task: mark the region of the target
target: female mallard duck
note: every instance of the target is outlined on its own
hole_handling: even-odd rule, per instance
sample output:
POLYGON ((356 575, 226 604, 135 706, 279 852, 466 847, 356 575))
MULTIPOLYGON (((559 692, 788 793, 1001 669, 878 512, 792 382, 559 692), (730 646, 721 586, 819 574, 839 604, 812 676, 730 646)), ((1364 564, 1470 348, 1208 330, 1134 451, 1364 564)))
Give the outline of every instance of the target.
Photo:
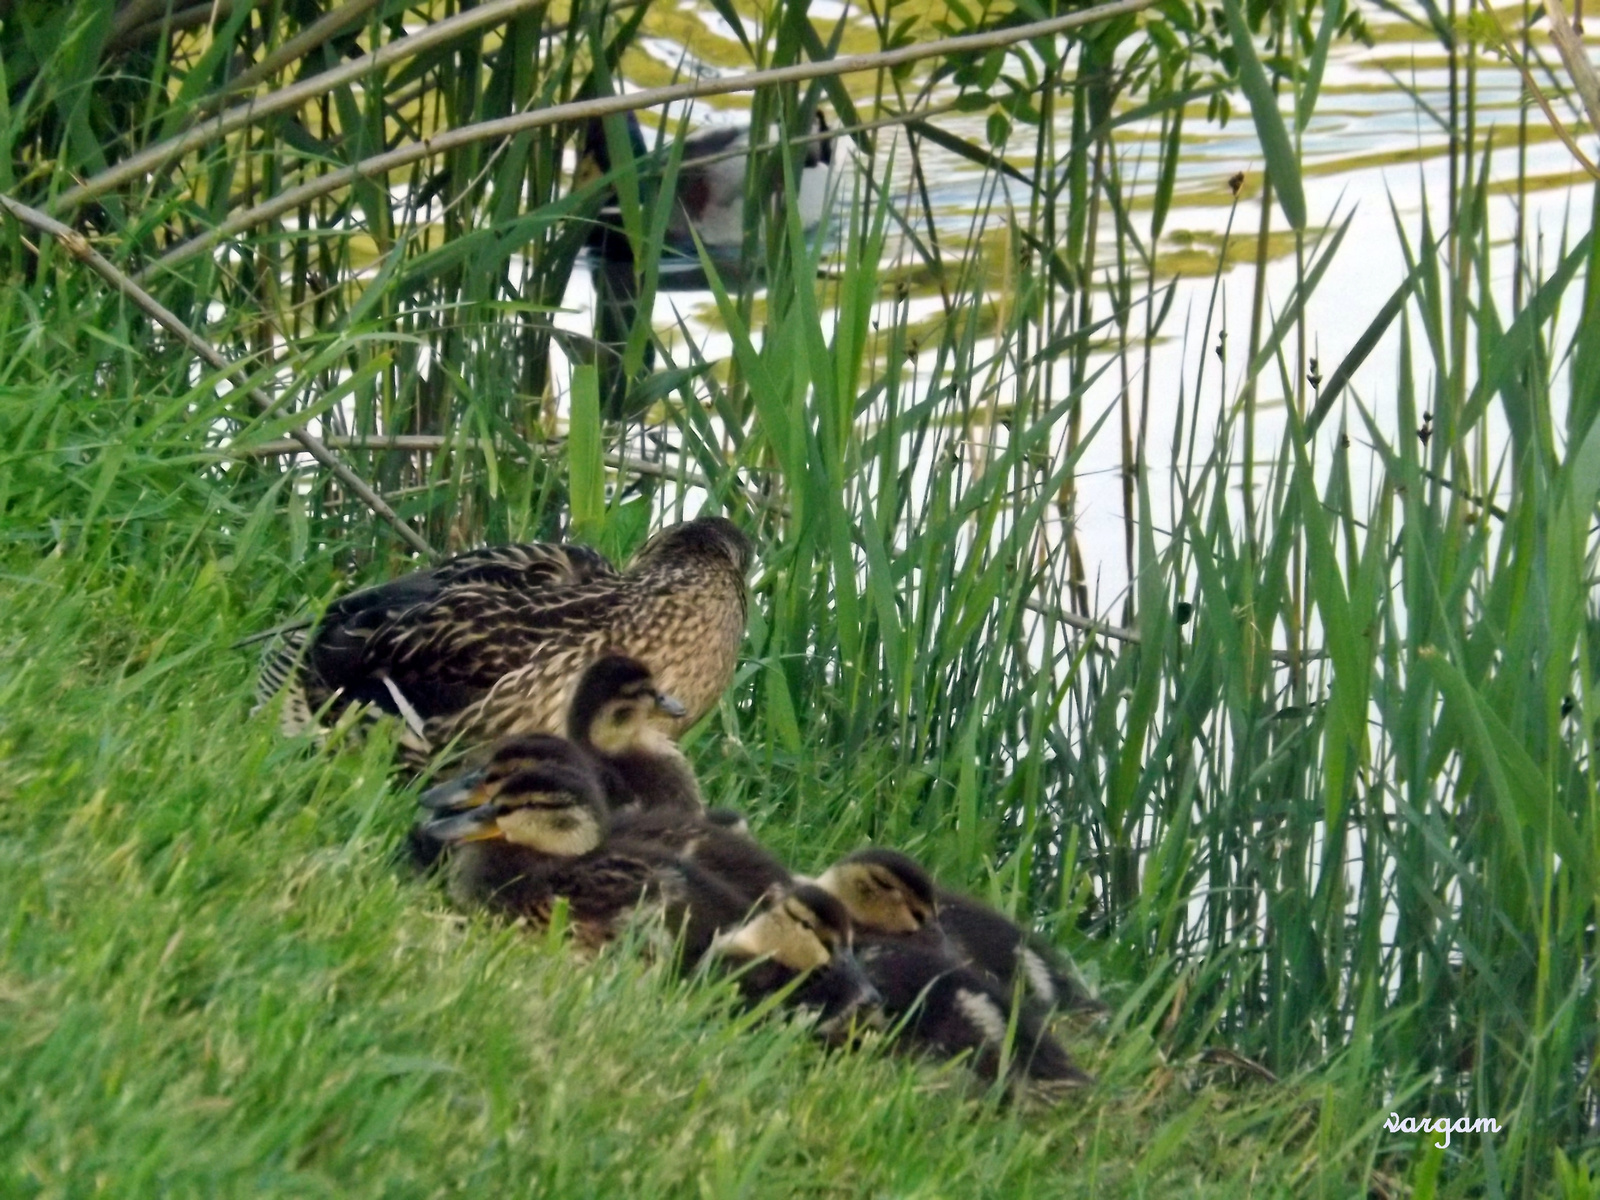
POLYGON ((1070 964, 1054 949, 978 899, 939 887, 916 861, 896 851, 876 848, 855 852, 829 867, 816 882, 844 902, 857 926, 874 934, 910 936, 921 949, 952 954, 955 959, 992 977, 1006 995, 1011 995, 1020 979, 1030 1005, 1042 1016, 1051 1010, 1101 1012, 1106 1008, 1079 980, 1070 964))
MULTIPOLYGON (((708 130, 684 139, 671 211, 666 228, 666 246, 677 254, 697 261, 696 234, 713 258, 737 254, 744 241, 746 180, 751 151, 749 126, 732 125, 708 130)), ((798 212, 803 230, 811 230, 820 223, 826 206, 833 159, 831 136, 804 144, 796 184, 798 212)), ((613 158, 602 121, 594 120, 585 128, 579 179, 611 172, 613 158)), ((615 204, 603 210, 591 243, 604 258, 631 260, 631 254, 615 204)), ((634 159, 642 163, 651 158, 637 117, 631 111, 625 115, 628 144, 634 159)), ((825 135, 830 131, 820 109, 816 113, 816 132, 825 135)))
POLYGON ((313 713, 326 726, 351 704, 364 703, 405 720, 402 742, 411 753, 427 757, 454 740, 464 750, 510 734, 560 731, 582 670, 613 646, 647 664, 660 686, 685 707, 670 729, 679 734, 716 703, 732 676, 747 617, 746 574, 752 553, 749 539, 725 518, 704 517, 656 533, 625 572, 615 572, 598 555, 578 547, 507 547, 477 552, 335 601, 313 629, 276 653, 263 669, 263 685, 286 688, 285 721, 313 713), (523 559, 532 565, 520 571, 506 565, 523 559))

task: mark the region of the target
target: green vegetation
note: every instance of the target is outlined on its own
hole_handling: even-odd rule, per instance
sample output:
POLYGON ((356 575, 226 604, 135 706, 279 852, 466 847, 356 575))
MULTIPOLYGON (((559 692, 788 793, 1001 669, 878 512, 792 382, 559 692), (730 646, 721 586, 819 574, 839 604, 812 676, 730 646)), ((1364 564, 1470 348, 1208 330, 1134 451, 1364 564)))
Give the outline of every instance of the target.
MULTIPOLYGON (((967 1195, 1593 1194, 1600 827, 1592 589, 1600 452, 1600 254, 1581 215, 1545 278, 1520 227, 1511 304, 1491 285, 1488 148, 1474 121, 1471 43, 1429 4, 1457 91, 1448 184, 1421 235, 1395 220, 1409 275, 1370 332, 1399 332, 1402 371, 1382 398, 1345 386, 1366 349, 1317 362, 1304 310, 1347 226, 1302 194, 1298 144, 1334 37, 1360 24, 1352 9, 1226 4, 1214 15, 1165 4, 1018 50, 757 92, 756 126, 806 132, 821 102, 847 127, 915 107, 923 90, 987 120, 987 146, 923 124, 911 149, 867 135, 827 252, 778 217, 797 161, 778 149, 751 159, 748 252, 765 284, 711 281, 731 360, 644 358, 649 321, 636 320, 623 355, 632 418, 602 425, 591 372, 556 396, 549 347, 592 353, 552 320, 608 181, 621 194, 647 315, 667 205, 638 163, 573 192, 559 123, 452 148, 373 181, 314 189, 317 179, 418 137, 606 92, 649 26, 643 7, 561 18, 530 2, 408 55, 402 13, 455 11, 393 0, 217 6, 208 32, 141 0, 0 1, 0 191, 65 218, 245 370, 214 371, 39 232, 0 217, 0 1034, 0 1180, 17 1195, 398 1193, 967 1195), (797 1030, 735 1016, 721 987, 673 980, 623 947, 594 965, 448 908, 390 861, 411 804, 380 743, 315 757, 248 713, 253 662, 232 641, 410 560, 404 544, 324 468, 282 452, 285 433, 312 418, 434 547, 569 531, 623 554, 656 522, 705 500, 737 511, 762 543, 747 661, 722 708, 690 738, 707 787, 803 869, 870 838, 899 846, 1048 931, 1098 975, 1116 1017, 1068 1039, 1102 1085, 1066 1112, 1011 1107, 941 1070, 866 1053, 828 1056, 797 1030), (1274 181, 1246 239, 1256 264, 1292 255, 1298 287, 1174 332, 1162 262, 1184 132, 1235 71, 1274 181), (1097 599, 1074 532, 1075 472, 1091 439, 1121 437, 1129 595, 1097 599), (930 143, 991 168, 963 240, 936 226, 921 155, 930 143), (256 115, 115 180, 103 173, 250 93, 256 115), (282 87, 390 45, 396 57, 275 112, 282 87), (1497 1136, 1386 1133, 1389 1115, 1496 1117, 1497 1136), (1149 348, 1179 335, 1199 349, 1195 379, 1150 380, 1149 348), (640 475, 641 423, 683 449, 640 475), (1149 462, 1171 460, 1170 508, 1152 504, 1149 462), (1219 1049, 1268 1064, 1282 1084, 1215 1063, 1219 1049), (295 207, 228 225, 239 213, 303 185, 295 207), (1083 403, 1100 377, 1126 380, 1109 412, 1083 403), (1116 155, 1135 127, 1149 158, 1135 175, 1116 155), (239 383, 267 388, 282 407, 260 414, 239 383), (1377 447, 1372 488, 1358 482, 1361 443, 1377 447)), ((788 4, 740 27, 762 67, 826 58, 830 27, 788 4)), ((871 10, 881 46, 967 29, 968 11, 871 10)))

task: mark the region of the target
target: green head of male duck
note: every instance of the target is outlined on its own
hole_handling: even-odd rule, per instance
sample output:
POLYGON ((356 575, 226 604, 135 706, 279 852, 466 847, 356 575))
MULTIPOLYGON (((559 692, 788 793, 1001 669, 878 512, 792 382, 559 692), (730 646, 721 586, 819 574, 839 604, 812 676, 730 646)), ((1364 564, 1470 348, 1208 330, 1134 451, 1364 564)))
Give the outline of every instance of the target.
POLYGON ((517 739, 515 749, 507 745, 481 770, 431 789, 421 797, 424 807, 444 813, 420 825, 421 836, 448 846, 496 839, 552 856, 573 857, 593 852, 605 839, 609 818, 602 791, 585 761, 568 755, 569 744, 558 738, 541 738, 542 745, 527 745, 535 739, 517 739), (555 751, 540 758, 537 750, 555 751))
POLYGON ((883 934, 914 934, 937 920, 938 909, 935 885, 923 867, 910 857, 894 850, 871 848, 850 854, 829 867, 816 881, 817 885, 842 903, 856 926, 866 931, 883 934))

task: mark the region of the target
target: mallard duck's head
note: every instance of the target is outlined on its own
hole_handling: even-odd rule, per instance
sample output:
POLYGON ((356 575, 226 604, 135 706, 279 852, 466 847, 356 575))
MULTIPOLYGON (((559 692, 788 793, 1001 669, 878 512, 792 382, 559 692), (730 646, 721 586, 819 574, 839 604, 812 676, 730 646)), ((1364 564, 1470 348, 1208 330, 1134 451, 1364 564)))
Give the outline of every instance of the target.
POLYGON ((658 690, 652 673, 642 662, 624 655, 608 654, 594 661, 579 679, 568 715, 569 735, 573 741, 590 745, 603 754, 617 754, 638 748, 658 737, 669 737, 665 723, 683 717, 687 711, 682 703, 658 690))
POLYGON ((843 903, 856 927, 876 933, 894 934, 915 933, 937 917, 937 903, 934 885, 927 872, 913 858, 895 851, 875 848, 855 852, 832 865, 817 879, 816 885, 843 903))
POLYGON ((723 517, 707 516, 661 530, 648 541, 635 559, 634 567, 681 562, 709 556, 725 558, 742 578, 748 573, 753 553, 753 546, 748 536, 731 521, 723 517))
MULTIPOLYGON (((576 182, 580 187, 607 173, 612 169, 614 157, 611 152, 606 131, 606 121, 600 118, 593 118, 585 125, 578 149, 579 155, 576 182)), ((623 124, 630 149, 636 159, 643 159, 647 151, 642 129, 635 112, 630 111, 617 115, 623 124)))
POLYGON ((589 758, 575 745, 563 738, 545 734, 509 736, 496 743, 487 761, 483 766, 440 783, 424 792, 419 799, 420 806, 435 811, 455 811, 480 806, 496 798, 511 778, 532 771, 555 787, 601 799, 603 795, 589 758))
POLYGON ((447 845, 499 839, 552 856, 573 857, 596 850, 606 836, 609 815, 597 789, 582 781, 576 787, 567 772, 542 765, 520 770, 501 781, 495 799, 479 806, 432 819, 421 826, 421 835, 447 845))

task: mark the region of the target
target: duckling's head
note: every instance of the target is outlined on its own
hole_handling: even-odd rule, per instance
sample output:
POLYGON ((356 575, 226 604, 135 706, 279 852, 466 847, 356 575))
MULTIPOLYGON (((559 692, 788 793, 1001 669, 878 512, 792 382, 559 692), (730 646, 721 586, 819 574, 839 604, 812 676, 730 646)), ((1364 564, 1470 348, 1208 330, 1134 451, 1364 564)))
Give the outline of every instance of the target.
POLYGON ((937 918, 937 904, 934 885, 927 872, 910 856, 891 850, 874 848, 855 852, 833 864, 817 879, 816 884, 843 904, 856 926, 875 933, 903 934, 916 932, 937 918))
POLYGON ((589 853, 599 847, 607 833, 608 813, 598 790, 584 782, 577 785, 566 771, 547 769, 547 764, 520 770, 501 781, 494 799, 476 807, 435 818, 421 825, 421 835, 447 845, 498 839, 551 856, 573 857, 589 853))
POLYGON ((706 516, 658 531, 641 549, 634 562, 635 568, 651 565, 668 564, 706 557, 725 559, 742 578, 748 573, 753 553, 753 546, 748 536, 729 520, 721 517, 706 516))
POLYGON ((601 799, 603 795, 589 758, 575 745, 563 738, 545 734, 508 736, 496 743, 486 763, 481 767, 440 783, 424 792, 418 800, 422 807, 436 811, 456 811, 480 806, 496 798, 512 778, 531 771, 557 789, 563 789, 601 799))
POLYGON ((835 898, 813 884, 770 888, 741 926, 716 936, 710 954, 734 965, 763 962, 779 970, 778 979, 766 979, 766 986, 782 986, 801 977, 805 978, 791 997, 791 1002, 816 1013, 819 1032, 830 1039, 881 1003, 881 996, 866 977, 852 950, 852 928, 848 912, 835 898))
POLYGON ((668 723, 686 715, 685 705, 658 690, 650 669, 634 658, 609 653, 594 661, 579 679, 568 713, 569 735, 574 742, 591 745, 602 754, 618 754, 670 738, 668 723))
POLYGON ((738 962, 766 958, 797 973, 826 968, 835 958, 851 953, 852 929, 848 912, 835 898, 815 885, 803 884, 790 887, 774 886, 760 899, 743 924, 718 936, 712 952, 738 962))

